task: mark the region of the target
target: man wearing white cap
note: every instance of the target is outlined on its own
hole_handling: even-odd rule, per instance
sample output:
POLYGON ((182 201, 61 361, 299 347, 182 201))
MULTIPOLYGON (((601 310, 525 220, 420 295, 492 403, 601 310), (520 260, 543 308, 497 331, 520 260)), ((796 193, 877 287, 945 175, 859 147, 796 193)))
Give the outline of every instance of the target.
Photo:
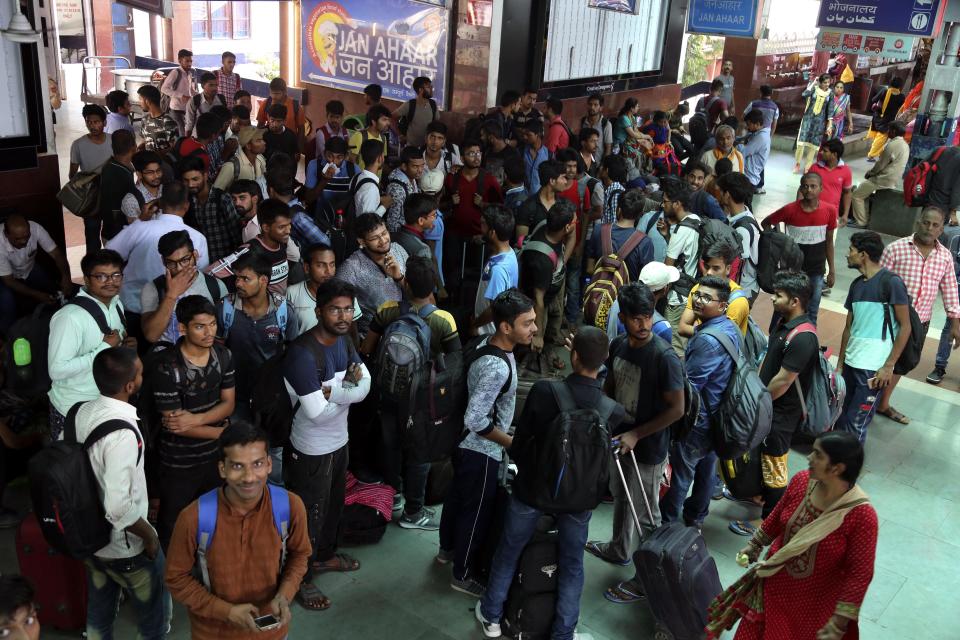
MULTIPOLYGON (((680 274, 678 269, 660 262, 650 262, 643 267, 639 275, 639 281, 647 285, 654 296, 658 307, 667 295, 671 284, 679 279, 680 274)), ((610 340, 625 332, 623 325, 619 318, 620 309, 618 301, 614 301, 608 318, 607 331, 610 340)), ((672 339, 672 328, 661 312, 654 310, 652 332, 669 343, 672 339)))

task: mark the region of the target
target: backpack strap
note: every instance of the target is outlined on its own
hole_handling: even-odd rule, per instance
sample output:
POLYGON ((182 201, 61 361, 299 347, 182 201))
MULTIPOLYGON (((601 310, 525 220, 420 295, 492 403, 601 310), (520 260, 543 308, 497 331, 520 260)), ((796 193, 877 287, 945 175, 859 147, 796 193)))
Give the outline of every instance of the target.
POLYGON ((662 211, 657 214, 651 217, 646 226, 645 233, 650 236, 652 230, 654 230, 657 224, 662 216, 662 211))
POLYGON ((429 303, 420 308, 419 315, 424 321, 438 309, 435 304, 429 303))
POLYGON ((709 335, 716 339, 727 353, 732 358, 735 364, 739 359, 741 354, 727 335, 715 328, 710 327, 702 330, 703 334, 709 335))
MULTIPOLYGON (((79 306, 92 316, 102 333, 109 334, 112 330, 109 325, 107 318, 99 304, 91 298, 84 296, 76 296, 66 303, 79 306)), ((126 330, 126 319, 122 308, 118 303, 117 312, 122 325, 126 330)))
POLYGON ((288 319, 288 308, 286 299, 284 296, 276 309, 276 316, 281 335, 281 340, 285 332, 288 319))
POLYGON ((614 252, 612 242, 612 223, 609 223, 601 225, 600 229, 601 251, 603 256, 607 256, 614 252))
POLYGON ((566 381, 564 380, 549 380, 547 383, 556 402, 560 413, 566 413, 574 411, 579 408, 566 381))
POLYGON ((632 252, 646 236, 642 231, 635 230, 627 240, 620 248, 617 252, 617 257, 622 263, 632 252))
POLYGON ((738 299, 742 298, 746 298, 746 293, 741 289, 739 289, 731 292, 728 298, 728 304, 738 299))
MULTIPOLYGON (((138 452, 137 457, 137 464, 139 464, 143 455, 143 441, 141 436, 132 424, 124 420, 118 419, 113 419, 105 422, 97 426, 87 437, 84 441, 82 446, 84 451, 88 451, 95 443, 110 434, 114 432, 125 430, 129 430, 134 433, 137 443, 138 452)), ((83 403, 77 403, 71 409, 75 420, 76 415, 74 409, 78 409, 83 403)), ((74 439, 75 437, 75 424, 74 422, 74 439)))
POLYGON ((69 409, 64 421, 63 438, 65 442, 76 444, 77 442, 75 421, 77 413, 81 406, 86 402, 77 402, 69 409))
POLYGON ((218 513, 218 489, 214 489, 198 497, 198 523, 196 537, 197 550, 196 557, 202 581, 207 590, 211 590, 211 586, 206 555, 216 529, 218 513))
POLYGON ((234 320, 236 311, 233 302, 228 294, 221 301, 221 316, 219 319, 222 326, 224 340, 226 340, 228 336, 234 320))
MULTIPOLYGON (((805 322, 798 325, 791 330, 784 339, 784 349, 788 346, 791 340, 799 334, 804 333, 811 333, 818 337, 815 325, 809 322, 805 322)), ((803 420, 806 420, 807 416, 806 402, 805 395, 799 381, 799 374, 794 380, 794 386, 800 399, 803 420)), ((819 345, 819 337, 818 342, 819 345)))
POLYGON ((281 554, 279 567, 279 571, 282 572, 287 556, 287 541, 289 537, 290 521, 291 513, 290 506, 289 493, 283 488, 268 483, 267 485, 270 495, 272 511, 275 525, 279 536, 281 540, 281 554))
POLYGON ((214 304, 216 304, 221 298, 219 283, 219 280, 215 277, 205 273, 201 272, 209 293, 214 304))
POLYGON ((554 268, 554 275, 563 266, 557 253, 549 243, 537 240, 525 242, 521 251, 526 251, 528 250, 543 254, 549 258, 554 268))

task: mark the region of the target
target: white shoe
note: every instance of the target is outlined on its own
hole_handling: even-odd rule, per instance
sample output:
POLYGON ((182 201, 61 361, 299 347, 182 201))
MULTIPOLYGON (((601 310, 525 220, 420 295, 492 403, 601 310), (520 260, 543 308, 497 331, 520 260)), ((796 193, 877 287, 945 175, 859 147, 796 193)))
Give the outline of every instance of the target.
MULTIPOLYGON (((499 623, 495 623, 487 621, 481 612, 481 604, 479 600, 478 601, 475 608, 475 617, 481 625, 485 637, 490 638, 498 638, 502 637, 501 627, 499 623)), ((587 640, 592 640, 592 638, 588 638, 587 640)))
POLYGON ((573 640, 594 640, 594 637, 590 634, 578 632, 574 632, 573 640))

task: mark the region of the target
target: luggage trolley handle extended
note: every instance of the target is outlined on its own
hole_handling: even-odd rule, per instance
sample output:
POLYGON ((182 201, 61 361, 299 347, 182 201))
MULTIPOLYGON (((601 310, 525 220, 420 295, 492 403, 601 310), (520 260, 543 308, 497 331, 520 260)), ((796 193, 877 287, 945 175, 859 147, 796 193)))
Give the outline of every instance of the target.
MULTIPOLYGON (((634 521, 641 538, 645 537, 639 519, 631 492, 623 471, 619 454, 617 450, 619 447, 619 441, 615 441, 613 453, 614 458, 630 508, 634 521)), ((639 468, 633 450, 630 450, 629 455, 632 462, 651 526, 653 526, 654 520, 649 499, 643 486, 639 468)))

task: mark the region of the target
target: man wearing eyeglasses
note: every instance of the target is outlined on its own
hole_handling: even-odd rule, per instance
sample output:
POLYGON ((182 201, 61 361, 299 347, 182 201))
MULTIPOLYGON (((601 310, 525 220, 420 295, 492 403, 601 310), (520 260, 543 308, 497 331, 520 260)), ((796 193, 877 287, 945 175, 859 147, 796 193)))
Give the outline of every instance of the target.
POLYGON ((189 208, 187 187, 177 181, 166 186, 159 200, 160 213, 155 220, 143 221, 129 225, 108 242, 107 248, 116 251, 126 263, 123 269, 123 282, 120 288, 120 299, 129 317, 128 327, 133 335, 141 336, 141 316, 143 309, 141 298, 145 285, 166 272, 167 268, 158 250, 158 243, 163 236, 172 231, 186 231, 198 254, 197 267, 202 268, 208 265, 208 245, 204 235, 186 224, 183 219, 189 208))
POLYGON ((122 346, 136 348, 137 340, 129 335, 125 326, 124 308, 119 296, 124 278, 122 257, 113 250, 98 250, 83 257, 81 267, 84 278, 84 286, 73 300, 55 313, 50 322, 50 335, 48 347, 48 368, 51 381, 49 422, 51 439, 58 440, 62 432, 66 414, 74 404, 95 399, 100 395, 92 371, 94 357, 106 348, 122 346))

